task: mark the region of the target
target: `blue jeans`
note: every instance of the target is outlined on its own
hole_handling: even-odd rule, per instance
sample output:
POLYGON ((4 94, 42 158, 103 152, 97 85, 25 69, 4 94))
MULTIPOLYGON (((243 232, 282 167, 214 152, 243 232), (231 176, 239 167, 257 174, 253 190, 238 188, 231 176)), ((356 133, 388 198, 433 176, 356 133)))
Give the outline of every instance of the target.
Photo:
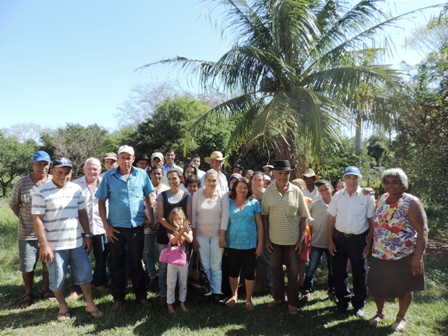
POLYGON ((109 262, 112 283, 111 284, 112 294, 115 300, 119 300, 124 301, 125 296, 126 278, 125 270, 126 248, 129 256, 129 260, 130 274, 137 302, 147 297, 147 291, 145 283, 145 276, 141 261, 144 245, 144 237, 143 226, 132 228, 115 228, 120 232, 115 234, 118 240, 109 243, 110 259, 110 264, 109 262))
POLYGON ((150 276, 150 279, 154 279, 158 277, 157 271, 155 266, 156 262, 156 243, 157 233, 150 233, 144 235, 144 253, 143 258, 146 264, 147 271, 149 276, 150 276))
POLYGON ((70 263, 71 275, 73 278, 74 285, 80 285, 92 282, 93 277, 92 274, 91 267, 88 255, 84 248, 79 247, 73 249, 53 251, 54 257, 53 262, 47 264, 49 275, 50 290, 55 291, 59 291, 63 288, 67 272, 67 268, 70 263))
POLYGON ((222 280, 222 260, 224 249, 219 247, 219 236, 207 237, 197 236, 197 241, 200 246, 199 250, 202 263, 210 283, 212 292, 214 294, 222 294, 221 288, 222 280))
POLYGON ((304 290, 311 291, 313 287, 313 283, 314 277, 315 272, 321 263, 321 257, 324 252, 327 258, 328 276, 328 292, 333 294, 335 290, 334 287, 334 279, 332 263, 332 258, 327 248, 311 247, 310 260, 306 272, 305 281, 304 279, 303 288, 304 290))
MULTIPOLYGON (((166 297, 167 295, 167 264, 159 261, 159 293, 160 297, 166 297)), ((167 247, 167 245, 161 244, 157 244, 158 246, 158 253, 159 259, 161 253, 163 249, 167 247)))

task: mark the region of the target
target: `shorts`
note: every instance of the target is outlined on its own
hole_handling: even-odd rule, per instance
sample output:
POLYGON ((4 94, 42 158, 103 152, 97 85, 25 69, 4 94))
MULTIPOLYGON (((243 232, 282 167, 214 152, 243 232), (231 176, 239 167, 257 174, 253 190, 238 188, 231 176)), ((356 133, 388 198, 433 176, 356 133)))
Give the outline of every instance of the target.
POLYGON ((93 278, 90 262, 88 255, 84 248, 79 247, 73 249, 53 251, 54 257, 53 262, 47 264, 49 275, 50 290, 55 291, 59 291, 63 288, 67 272, 67 266, 70 265, 72 278, 75 285, 80 285, 92 282, 93 278))
MULTIPOLYGON (((39 245, 38 240, 18 240, 18 247, 20 263, 19 268, 20 272, 26 273, 33 272, 39 259, 39 245)), ((42 267, 43 271, 47 271, 46 263, 42 263, 42 267)))

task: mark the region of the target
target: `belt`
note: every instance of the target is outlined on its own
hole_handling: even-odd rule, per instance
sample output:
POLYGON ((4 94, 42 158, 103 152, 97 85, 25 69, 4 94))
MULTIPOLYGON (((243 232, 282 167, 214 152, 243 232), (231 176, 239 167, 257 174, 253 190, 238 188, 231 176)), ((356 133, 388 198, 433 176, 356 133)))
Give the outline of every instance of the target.
POLYGON ((360 234, 346 233, 340 231, 335 229, 335 232, 340 234, 347 238, 350 238, 366 234, 366 233, 368 230, 367 231, 360 234))

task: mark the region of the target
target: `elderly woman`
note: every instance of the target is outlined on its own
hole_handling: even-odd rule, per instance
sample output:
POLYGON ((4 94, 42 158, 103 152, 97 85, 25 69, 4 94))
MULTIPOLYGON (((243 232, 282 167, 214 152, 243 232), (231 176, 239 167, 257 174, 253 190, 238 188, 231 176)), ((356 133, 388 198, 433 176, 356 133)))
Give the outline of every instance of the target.
POLYGON ((211 292, 206 294, 206 302, 210 301, 212 293, 214 302, 219 304, 223 304, 221 287, 222 279, 222 258, 225 245, 225 235, 229 220, 229 201, 227 193, 222 192, 218 189, 219 179, 218 172, 213 169, 209 169, 204 177, 205 187, 197 191, 193 196, 192 217, 192 226, 194 238, 193 243, 193 249, 199 249, 201 259, 203 266, 211 285, 211 292))
POLYGON ((255 171, 253 175, 251 181, 252 198, 256 199, 257 200, 261 203, 262 196, 265 191, 264 182, 264 173, 263 173, 259 171, 255 171))
POLYGON ((408 179, 405 173, 399 168, 384 170, 381 177, 383 186, 386 192, 379 198, 374 219, 373 243, 368 280, 368 286, 377 306, 377 314, 368 322, 373 325, 377 325, 385 316, 384 303, 387 298, 398 298, 399 308, 395 321, 392 325, 393 331, 401 331, 405 329, 406 323, 405 315, 413 297, 413 291, 424 290, 424 274, 423 255, 427 241, 427 222, 425 210, 418 198, 405 192, 408 187, 408 179))
POLYGON ((263 226, 261 214, 261 207, 259 203, 256 199, 251 199, 251 187, 247 178, 240 178, 233 186, 229 194, 230 214, 230 220, 226 235, 227 254, 229 262, 229 280, 232 297, 227 302, 227 306, 233 306, 236 302, 238 298, 237 292, 238 288, 240 271, 244 274, 246 295, 245 306, 247 310, 253 310, 254 306, 252 300, 252 296, 254 288, 256 257, 262 256, 263 248, 263 226))
MULTIPOLYGON (((192 211, 192 199, 188 192, 181 190, 180 186, 181 184, 182 174, 180 170, 176 168, 172 168, 167 174, 170 189, 160 193, 157 197, 157 217, 160 224, 158 231, 157 238, 159 257, 162 250, 167 246, 169 239, 168 240, 167 229, 174 231, 177 229, 172 225, 168 221, 171 210, 178 207, 181 207, 186 215, 188 220, 190 220, 192 211)), ((163 306, 166 304, 167 288, 167 264, 159 262, 159 291, 160 295, 159 302, 159 306, 163 306)))

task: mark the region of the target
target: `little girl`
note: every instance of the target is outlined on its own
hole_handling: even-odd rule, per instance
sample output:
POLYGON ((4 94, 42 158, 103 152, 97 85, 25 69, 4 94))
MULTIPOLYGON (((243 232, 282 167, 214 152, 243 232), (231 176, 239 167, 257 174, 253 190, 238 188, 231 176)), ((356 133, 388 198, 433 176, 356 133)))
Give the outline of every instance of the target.
POLYGON ((187 262, 184 266, 180 266, 169 264, 167 266, 167 307, 169 313, 174 313, 173 303, 175 302, 175 292, 177 280, 179 285, 179 295, 180 307, 186 313, 188 310, 185 305, 187 291, 188 269, 188 263, 190 251, 189 245, 193 240, 192 232, 190 225, 182 208, 178 207, 170 211, 169 219, 169 223, 173 226, 173 230, 167 230, 168 237, 171 242, 171 245, 176 246, 179 241, 182 249, 187 255, 187 262))

